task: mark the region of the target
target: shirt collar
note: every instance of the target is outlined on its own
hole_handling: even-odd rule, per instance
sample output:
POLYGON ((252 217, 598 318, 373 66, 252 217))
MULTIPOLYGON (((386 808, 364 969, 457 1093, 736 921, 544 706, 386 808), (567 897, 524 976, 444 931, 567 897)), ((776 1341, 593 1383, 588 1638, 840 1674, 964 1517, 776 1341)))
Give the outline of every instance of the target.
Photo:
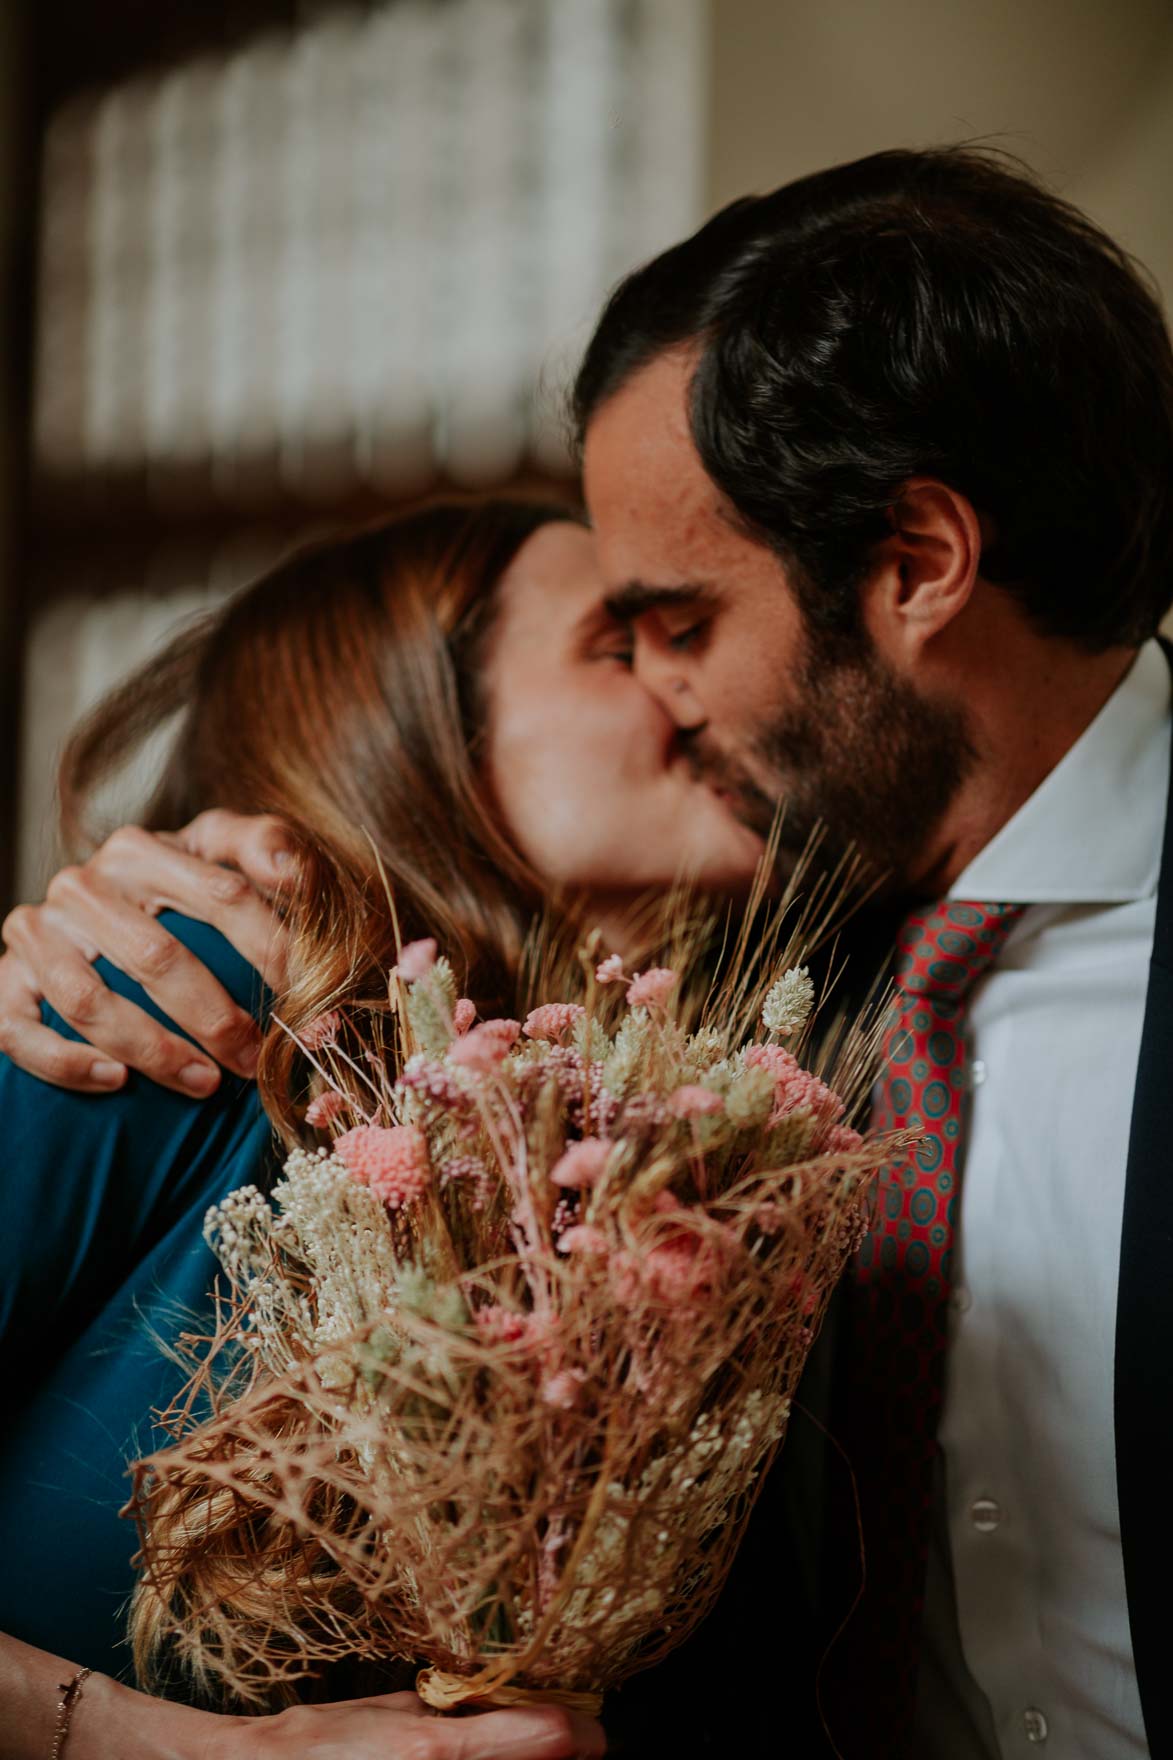
POLYGON ((1109 903, 1136 900, 1155 893, 1160 871, 1170 766, 1170 714, 1173 690, 1170 666, 1159 643, 1152 639, 1142 647, 1128 673, 1091 724, 1029 798, 972 861, 950 889, 950 897, 1028 903, 1109 903))

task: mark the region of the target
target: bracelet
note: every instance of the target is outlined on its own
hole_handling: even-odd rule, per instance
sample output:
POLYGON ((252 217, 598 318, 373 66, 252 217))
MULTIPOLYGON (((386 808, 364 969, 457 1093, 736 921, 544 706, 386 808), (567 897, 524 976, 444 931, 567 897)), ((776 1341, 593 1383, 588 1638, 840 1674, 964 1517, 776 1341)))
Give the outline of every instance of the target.
POLYGON ((58 1683, 63 1697, 59 1700, 57 1723, 49 1760, 61 1760, 71 1724, 74 1708, 81 1695, 85 1681, 90 1677, 92 1670, 86 1667, 78 1671, 68 1683, 58 1683))

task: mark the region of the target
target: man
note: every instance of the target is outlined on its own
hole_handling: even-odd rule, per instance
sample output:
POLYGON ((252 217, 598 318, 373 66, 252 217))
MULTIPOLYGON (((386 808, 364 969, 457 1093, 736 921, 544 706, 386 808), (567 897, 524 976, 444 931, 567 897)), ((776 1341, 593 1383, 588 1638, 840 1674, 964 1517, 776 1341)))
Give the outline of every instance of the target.
POLYGON ((692 758, 761 823, 785 796, 787 845, 797 849, 817 820, 886 873, 901 955, 884 1108, 924 1140, 883 1198, 874 1232, 808 1393, 818 1412, 764 1503, 728 1598, 677 1668, 646 1685, 643 1751, 689 1752, 687 1723, 666 1710, 703 1694, 707 1640, 727 1672, 693 1725, 696 1751, 808 1753, 798 1710, 830 1645, 821 1703, 841 1753, 983 1760, 1041 1745, 1101 1760, 1173 1751, 1173 1703, 1162 1678, 1163 1595, 1173 1564, 1159 1493, 1173 1464, 1172 1307, 1162 1249, 1173 1240, 1173 1188, 1162 1159, 1173 1117, 1160 1062, 1173 1031, 1173 857, 1163 859, 1169 785, 1170 671, 1153 635, 1173 596, 1173 358, 1158 308, 1123 254, 1084 218, 991 156, 960 151, 881 154, 735 205, 621 285, 603 316, 576 387, 586 491, 617 615, 632 625, 637 673, 674 716, 692 758), (859 1584, 851 1487, 859 1492, 868 1583, 842 1644, 830 1644, 859 1584), (782 1502, 798 1512, 795 1552, 783 1541, 782 1502))
MULTIPOLYGON (((873 1296, 853 1305, 890 1351, 888 1398, 900 1402, 898 1353, 915 1349, 920 1393, 900 1406, 910 1428, 930 1421, 937 1396, 923 1347, 952 1288, 947 1391, 919 1534, 901 1530, 903 1558, 927 1549, 927 1614, 911 1623, 873 1525, 862 1625, 921 1652, 906 1706, 889 1680, 869 1681, 862 1752, 888 1752, 884 1716, 910 1717, 919 1750, 960 1760, 1053 1741, 1061 1752, 1124 1757, 1173 1743, 1159 1644, 1161 1583, 1171 1561, 1155 1492, 1170 1468, 1169 1393, 1156 1366, 1173 1338, 1173 1303, 1161 1300, 1153 1237, 1173 1220, 1173 1186, 1164 1178, 1159 1063, 1173 1025, 1153 928, 1173 874, 1160 860, 1169 789, 1169 666, 1151 638, 1173 595, 1173 359, 1158 308, 1121 252, 1082 217, 986 155, 882 154, 731 208, 618 289, 592 341, 576 387, 586 490, 615 612, 633 622, 637 671, 688 735, 698 764, 741 796, 750 816, 784 796, 794 844, 822 817, 834 839, 859 841, 904 901, 958 900, 941 947, 924 904, 904 954, 927 974, 959 954, 958 925, 976 905, 1002 947, 959 1010, 956 984, 942 1021, 923 985, 904 1028, 924 1017, 923 1069, 907 1063, 893 1111, 927 1135, 917 1186, 876 1233, 919 1310, 891 1322, 873 1296), (960 1207, 932 1189, 948 1140, 932 1128, 937 1102, 972 1125, 960 1207), (956 1108, 938 1073, 957 1073, 956 1026, 972 1046, 972 1106, 956 1108), (946 1264, 934 1290, 913 1255, 939 1231, 946 1264)), ((865 1514, 898 1531, 897 1490, 874 1512, 868 1436, 852 1429, 851 1360, 840 1366, 839 1434, 851 1446, 865 1514)), ((870 1341, 840 1336, 848 1360, 870 1341)))

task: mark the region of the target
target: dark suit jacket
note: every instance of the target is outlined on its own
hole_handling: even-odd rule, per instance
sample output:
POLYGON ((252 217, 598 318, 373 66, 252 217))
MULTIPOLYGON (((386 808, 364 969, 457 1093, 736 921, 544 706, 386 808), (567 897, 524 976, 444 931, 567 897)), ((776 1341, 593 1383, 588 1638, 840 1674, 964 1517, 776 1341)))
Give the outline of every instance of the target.
MULTIPOLYGON (((1173 1484, 1173 785, 1171 781, 1158 893, 1156 922, 1132 1120, 1122 1228, 1115 1357, 1115 1413, 1117 1484, 1131 1635, 1147 1737, 1154 1760, 1173 1755, 1173 1684, 1170 1677, 1167 1635, 1171 1627, 1170 1596, 1173 1586, 1173 1529, 1166 1501, 1173 1484)), ((1173 649, 1163 643, 1172 666, 1173 649)))
MULTIPOLYGON (((829 1507, 843 1509, 845 1467, 827 1442, 815 1415, 828 1412, 833 1381, 837 1315, 834 1307, 805 1374, 785 1449, 763 1492, 731 1580, 707 1624, 663 1665, 614 1694, 605 1719, 617 1753, 651 1760, 683 1760, 707 1755, 800 1757, 832 1755, 815 1701, 818 1665, 853 1599, 859 1570, 842 1570, 846 1550, 828 1543, 823 1517, 829 1507)), ((1166 1635, 1173 1627, 1173 1231, 1173 780, 1171 775, 1153 945, 1128 1153, 1119 1274, 1115 1374, 1115 1437, 1121 1533, 1133 1649, 1148 1742, 1154 1760, 1173 1757, 1173 1678, 1166 1635)), ((876 928, 869 948, 855 955, 857 974, 875 972, 876 928)))

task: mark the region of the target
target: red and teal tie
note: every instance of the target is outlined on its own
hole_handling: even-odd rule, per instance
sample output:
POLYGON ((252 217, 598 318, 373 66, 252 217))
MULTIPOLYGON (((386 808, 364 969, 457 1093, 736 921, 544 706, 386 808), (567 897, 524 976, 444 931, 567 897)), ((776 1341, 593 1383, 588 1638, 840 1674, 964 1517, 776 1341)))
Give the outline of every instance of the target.
POLYGON ((909 914, 898 931, 892 1015, 875 1121, 877 1128, 920 1132, 921 1141, 908 1159, 893 1167, 881 1184, 873 1226, 859 1251, 850 1298, 851 1323, 837 1431, 855 1476, 863 1533, 866 1587, 830 1666, 833 1698, 823 1695, 832 1730, 843 1735, 845 1760, 872 1760, 902 1752, 911 1722, 924 1598, 938 1425, 943 1397, 947 1320, 970 1078, 965 1009, 973 986, 996 959, 1023 906, 948 900, 909 914))

